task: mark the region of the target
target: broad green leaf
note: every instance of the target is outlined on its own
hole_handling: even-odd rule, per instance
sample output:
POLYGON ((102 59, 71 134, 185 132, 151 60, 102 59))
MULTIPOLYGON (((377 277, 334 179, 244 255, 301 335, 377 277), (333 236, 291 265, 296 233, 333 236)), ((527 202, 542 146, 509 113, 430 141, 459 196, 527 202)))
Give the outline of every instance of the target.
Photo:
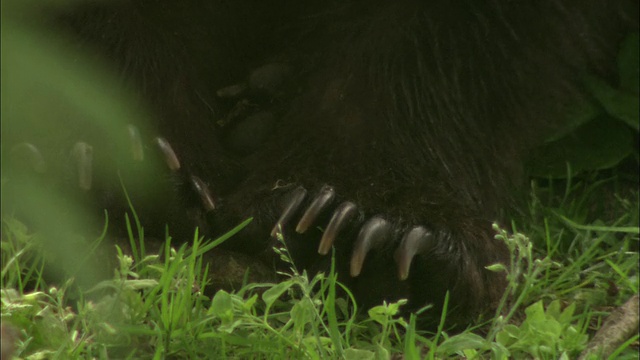
POLYGON ((269 307, 286 291, 294 284, 290 279, 281 283, 275 285, 271 288, 267 290, 263 293, 262 297, 265 302, 269 307))
POLYGON ((345 357, 346 360, 371 360, 375 359, 375 353, 371 351, 358 349, 346 349, 344 353, 345 357))
POLYGON ((534 150, 528 158, 527 167, 532 175, 540 177, 563 178, 567 177, 567 162, 571 165, 573 174, 588 170, 598 170, 610 168, 634 152, 634 144, 637 134, 624 124, 609 117, 602 116, 582 126, 564 138, 547 144, 540 148, 534 150))
POLYGON ((527 318, 526 322, 537 321, 544 321, 545 319, 545 315, 544 310, 543 303, 541 300, 526 308, 525 311, 527 318))
POLYGON ((214 296, 212 300, 211 306, 208 312, 220 318, 224 323, 229 322, 233 320, 233 306, 232 299, 230 294, 223 290, 219 290, 214 296))
POLYGON ((466 333, 457 335, 447 339, 441 343, 438 347, 438 352, 443 355, 453 355, 456 351, 473 349, 476 350, 483 350, 489 348, 488 342, 482 337, 476 334, 472 333, 466 333))
POLYGON ((315 311, 316 311, 313 304, 310 299, 305 297, 301 300, 295 303, 293 307, 290 312, 292 320, 294 321, 294 328, 298 331, 303 331, 306 324, 310 323, 314 317, 315 311))
POLYGON ((568 324, 571 322, 574 312, 576 308, 576 303, 571 303, 562 313, 557 319, 562 324, 568 324))
POLYGON ((640 51, 639 47, 640 41, 640 36, 638 32, 628 35, 622 44, 618 59, 618 68, 620 79, 620 86, 622 90, 638 95, 640 86, 640 51))
POLYGON ((627 93, 613 88, 603 80, 595 77, 588 77, 585 82, 593 96, 597 99, 604 108, 608 114, 617 119, 622 121, 636 130, 640 130, 640 99, 637 94, 627 93))
POLYGON ((547 315, 557 320, 559 320, 559 319, 561 315, 561 305, 559 301, 557 300, 553 300, 547 307, 547 315))

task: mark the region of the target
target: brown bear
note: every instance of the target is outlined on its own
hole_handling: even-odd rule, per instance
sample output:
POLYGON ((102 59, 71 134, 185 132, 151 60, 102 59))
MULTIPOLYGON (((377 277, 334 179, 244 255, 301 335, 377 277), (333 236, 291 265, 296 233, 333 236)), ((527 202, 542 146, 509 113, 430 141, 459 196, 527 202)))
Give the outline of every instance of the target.
MULTIPOLYGON (((166 164, 165 174, 155 180, 169 191, 136 200, 136 191, 130 191, 147 232, 163 232, 167 222, 173 234, 191 234, 196 225, 206 236, 218 236, 250 216, 253 222, 225 244, 231 250, 262 256, 274 243, 274 239, 281 231, 296 265, 312 271, 327 271, 334 247, 337 272, 364 307, 407 297, 409 311, 431 304, 436 318, 449 290, 451 320, 465 323, 497 302, 504 286, 504 276, 487 271, 486 266, 507 259, 505 246, 493 239, 492 223, 517 209, 525 176, 522 157, 562 123, 567 104, 585 96, 580 80, 585 71, 610 77, 618 42, 626 32, 626 15, 638 13, 631 2, 538 0, 534 1, 463 0, 337 1, 214 1, 124 0, 76 3, 57 11, 51 25, 69 35, 79 49, 111 64, 124 85, 134 90, 152 115, 151 134, 135 123, 128 128, 134 160, 143 159, 143 152, 155 147, 155 157, 166 164)), ((126 208, 118 184, 104 184, 97 179, 77 183, 114 214, 126 208)), ((73 145, 75 171, 82 172, 100 163, 101 138, 84 134, 86 141, 73 145)))

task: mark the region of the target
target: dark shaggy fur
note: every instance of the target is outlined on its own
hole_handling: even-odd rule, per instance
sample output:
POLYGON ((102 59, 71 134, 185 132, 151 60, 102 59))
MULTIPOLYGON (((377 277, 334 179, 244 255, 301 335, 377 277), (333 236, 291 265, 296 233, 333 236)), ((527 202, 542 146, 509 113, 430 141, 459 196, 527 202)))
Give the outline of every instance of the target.
MULTIPOLYGON (((436 317, 446 291, 451 291, 451 316, 463 322, 496 303, 504 286, 503 276, 490 273, 483 267, 505 259, 505 248, 494 240, 490 222, 501 219, 503 209, 517 209, 518 192, 526 180, 522 165, 523 155, 560 124, 565 106, 583 95, 579 79, 587 70, 607 77, 624 29, 625 12, 634 17, 638 6, 609 1, 557 0, 513 1, 484 0, 424 1, 178 1, 94 1, 77 5, 55 20, 76 37, 79 48, 111 62, 127 86, 133 88, 154 115, 156 131, 166 137, 180 159, 183 167, 169 178, 173 191, 150 211, 140 210, 148 224, 169 222, 174 232, 189 234, 196 224, 213 237, 252 215, 254 222, 226 246, 251 254, 270 252, 269 232, 288 203, 293 189, 300 185, 309 191, 291 221, 282 224, 284 236, 298 265, 311 270, 326 270, 330 259, 317 253, 321 231, 341 201, 352 201, 360 211, 335 240, 337 270, 365 307, 406 296, 411 311, 432 303, 436 317), (366 257, 360 276, 349 277, 350 258, 361 226, 377 214, 391 226, 366 257), (418 224, 431 234, 413 260, 407 281, 399 281, 397 265, 403 235, 418 224), (324 183, 333 186, 337 195, 331 206, 321 213, 311 229, 301 236, 294 231, 298 218, 324 183), (217 90, 242 82, 264 64, 283 64, 283 71, 266 69, 266 90, 257 86, 247 95, 249 111, 242 108, 237 98, 216 95, 217 90), (204 180, 217 209, 207 212, 201 203, 203 193, 194 192, 189 185, 192 174, 204 180)), ((118 210, 118 204, 106 201, 106 206, 118 210)))

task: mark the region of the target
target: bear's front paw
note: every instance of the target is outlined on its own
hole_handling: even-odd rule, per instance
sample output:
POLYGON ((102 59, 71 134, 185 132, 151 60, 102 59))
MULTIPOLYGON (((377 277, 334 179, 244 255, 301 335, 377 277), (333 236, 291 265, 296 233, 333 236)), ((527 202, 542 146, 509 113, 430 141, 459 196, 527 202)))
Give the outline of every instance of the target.
POLYGON ((403 298, 409 299, 406 311, 414 311, 428 305, 433 305, 430 318, 439 318, 446 293, 450 293, 448 309, 455 308, 456 317, 450 321, 460 323, 471 321, 469 317, 490 309, 500 296, 504 285, 504 277, 486 270, 487 265, 506 260, 506 250, 502 244, 493 239, 490 222, 476 220, 462 221, 457 229, 449 229, 434 223, 412 224, 405 221, 400 217, 392 218, 379 213, 370 215, 351 201, 341 198, 332 186, 324 185, 311 197, 305 188, 297 187, 289 193, 280 216, 271 232, 273 238, 281 231, 295 264, 311 271, 328 271, 330 263, 329 255, 335 249, 336 267, 340 280, 350 287, 360 305, 368 307, 403 298))

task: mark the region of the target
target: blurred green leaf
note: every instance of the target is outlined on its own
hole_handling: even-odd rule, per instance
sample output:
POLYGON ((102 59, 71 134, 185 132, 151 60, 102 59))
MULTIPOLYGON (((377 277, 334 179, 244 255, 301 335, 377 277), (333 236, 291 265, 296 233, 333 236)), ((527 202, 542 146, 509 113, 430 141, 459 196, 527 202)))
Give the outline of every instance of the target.
POLYGON ((632 131, 624 124, 609 117, 601 116, 577 129, 564 138, 549 143, 544 146, 533 151, 528 160, 527 166, 533 176, 543 177, 562 178, 567 177, 567 163, 571 164, 572 173, 577 173, 587 170, 598 170, 613 167, 633 152, 636 133, 632 131))
POLYGON ((293 286, 294 282, 290 280, 277 284, 264 292, 262 297, 265 302, 269 307, 286 291, 293 286))
POLYGON ((212 300, 211 306, 209 312, 220 318, 225 322, 229 322, 233 320, 233 308, 232 299, 230 294, 223 290, 219 290, 215 295, 212 300))
POLYGON ((622 121, 636 130, 640 130, 640 99, 637 94, 628 93, 615 89, 599 78, 589 76, 585 82, 593 96, 598 100, 608 114, 617 119, 622 121))
POLYGON ((622 44, 620 53, 618 59, 618 66, 620 78, 620 86, 622 90, 638 95, 640 91, 640 34, 636 32, 629 35, 622 44))

